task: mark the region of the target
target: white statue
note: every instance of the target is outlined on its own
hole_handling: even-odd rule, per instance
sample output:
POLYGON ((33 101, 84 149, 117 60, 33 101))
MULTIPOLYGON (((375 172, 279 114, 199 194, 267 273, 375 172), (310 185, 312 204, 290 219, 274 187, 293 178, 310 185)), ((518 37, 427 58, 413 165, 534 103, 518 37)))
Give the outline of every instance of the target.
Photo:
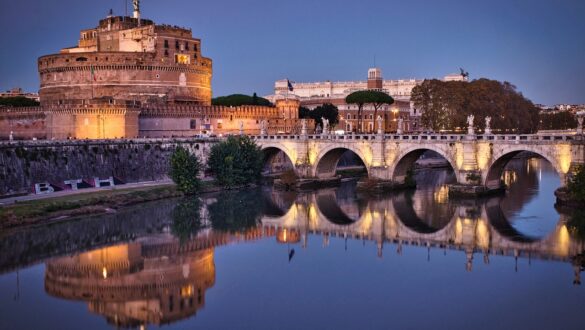
POLYGON ((243 135, 244 129, 244 125, 243 121, 240 121, 239 124, 239 129, 240 135, 243 135))
POLYGON ((397 134, 403 134, 403 119, 404 118, 400 117, 398 119, 397 134))
POLYGON ((583 134, 583 124, 584 120, 585 112, 581 111, 580 110, 577 114, 577 119, 578 123, 577 132, 575 132, 579 135, 583 134))
POLYGON ((307 123, 306 119, 301 119, 301 135, 307 135, 307 123))
POLYGON ((492 134, 491 129, 490 122, 491 124, 491 118, 492 117, 489 116, 485 117, 485 129, 484 133, 487 135, 491 135, 492 134))
POLYGON ((266 120, 263 119, 261 122, 260 133, 262 135, 266 135, 267 133, 267 125, 266 120))
POLYGON ((468 129, 468 135, 474 135, 474 126, 473 128, 474 120, 474 115, 470 115, 467 117, 468 129))
POLYGON ((10 131, 9 137, 9 141, 13 141, 14 140, 13 131, 10 131))
POLYGON ((377 134, 383 134, 383 129, 382 124, 383 126, 383 120, 381 116, 379 114, 377 118, 377 123, 378 127, 377 134))
POLYGON ((322 123, 322 134, 325 135, 329 134, 329 120, 323 117, 321 117, 322 123))

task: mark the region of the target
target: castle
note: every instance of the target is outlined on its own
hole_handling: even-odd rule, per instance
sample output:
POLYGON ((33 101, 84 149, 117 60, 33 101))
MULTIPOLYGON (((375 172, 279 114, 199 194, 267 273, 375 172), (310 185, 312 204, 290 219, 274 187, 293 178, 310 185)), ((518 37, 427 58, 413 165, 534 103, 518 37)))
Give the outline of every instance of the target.
POLYGON ((134 1, 134 15, 130 17, 109 15, 100 21, 97 27, 80 31, 79 43, 74 47, 64 48, 57 54, 42 56, 37 61, 40 80, 40 106, 21 108, 0 108, 0 139, 93 139, 188 136, 204 133, 215 134, 244 132, 249 133, 258 133, 264 120, 270 132, 293 132, 299 129, 298 108, 300 102, 286 97, 275 101, 276 107, 257 106, 225 107, 212 106, 212 60, 202 56, 200 39, 194 38, 190 29, 173 26, 155 24, 152 20, 141 19, 139 1, 134 1))

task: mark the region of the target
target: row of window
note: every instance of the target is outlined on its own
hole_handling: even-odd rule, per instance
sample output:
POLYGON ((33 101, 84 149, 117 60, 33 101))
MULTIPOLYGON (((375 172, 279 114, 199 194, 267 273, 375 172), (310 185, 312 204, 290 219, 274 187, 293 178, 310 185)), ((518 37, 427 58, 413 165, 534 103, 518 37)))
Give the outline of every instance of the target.
MULTIPOLYGON (((175 49, 189 51, 190 45, 189 47, 189 42, 180 43, 178 40, 175 40, 175 49)), ((168 49, 169 48, 170 48, 169 44, 169 40, 165 39, 164 42, 164 48, 168 49)), ((197 52, 197 45, 195 42, 192 47, 193 49, 193 51, 197 52)))

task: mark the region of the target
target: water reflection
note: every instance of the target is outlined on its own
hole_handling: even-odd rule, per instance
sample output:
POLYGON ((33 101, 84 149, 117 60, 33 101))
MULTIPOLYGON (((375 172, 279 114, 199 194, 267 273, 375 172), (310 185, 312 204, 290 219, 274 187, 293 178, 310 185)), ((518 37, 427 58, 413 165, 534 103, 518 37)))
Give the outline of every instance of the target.
MULTIPOLYGON (((335 237, 345 240, 344 249, 351 249, 351 239, 374 243, 370 253, 386 260, 389 254, 412 259, 403 252, 410 246, 426 249, 426 258, 430 260, 432 250, 459 251, 453 258, 462 258, 450 272, 476 272, 479 263, 489 265, 495 255, 519 262, 518 259, 556 261, 573 268, 573 277, 567 279, 567 283, 581 284, 580 276, 585 265, 582 216, 566 216, 553 210, 552 192, 554 188, 554 172, 540 161, 520 160, 508 167, 509 189, 507 195, 478 200, 451 200, 443 183, 453 175, 448 171, 437 170, 420 173, 418 190, 373 197, 356 193, 355 183, 349 182, 336 189, 328 189, 306 194, 284 193, 265 188, 252 191, 221 193, 212 196, 158 202, 115 215, 62 224, 2 238, 0 246, 15 244, 16 248, 0 250, 0 271, 8 271, 38 262, 46 262, 44 273, 44 289, 49 296, 86 303, 90 312, 99 315, 116 327, 134 327, 166 324, 192 317, 205 307, 205 297, 220 279, 216 277, 217 247, 232 244, 264 239, 279 244, 282 249, 274 247, 283 259, 294 264, 308 256, 299 252, 339 247, 330 243, 335 237), (543 189, 551 195, 540 196, 543 189), (546 226, 534 225, 545 221, 546 226), (54 237, 64 239, 48 241, 54 237)), ((256 253, 257 258, 266 258, 269 252, 256 253)), ((267 276, 259 271, 257 277, 267 276)))

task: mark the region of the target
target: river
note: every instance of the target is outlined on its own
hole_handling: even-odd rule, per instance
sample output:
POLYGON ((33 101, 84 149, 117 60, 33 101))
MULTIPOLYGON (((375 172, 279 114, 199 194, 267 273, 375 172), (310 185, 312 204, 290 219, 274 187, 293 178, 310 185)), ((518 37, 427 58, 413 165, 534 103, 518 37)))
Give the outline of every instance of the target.
POLYGON ((585 287, 580 283, 585 245, 568 222, 570 217, 555 210, 554 190, 561 184, 558 176, 547 161, 535 158, 512 160, 502 178, 509 187, 505 195, 475 200, 449 200, 446 184, 453 180, 453 173, 440 168, 416 173, 418 190, 377 196, 356 193, 355 182, 345 182, 338 188, 300 194, 273 191, 265 187, 247 191, 223 193, 196 198, 159 201, 130 208, 117 213, 32 228, 2 235, 0 242, 0 329, 62 329, 153 328, 163 324, 176 329, 315 329, 370 328, 422 329, 433 328, 466 329, 582 329, 585 306, 585 287))

